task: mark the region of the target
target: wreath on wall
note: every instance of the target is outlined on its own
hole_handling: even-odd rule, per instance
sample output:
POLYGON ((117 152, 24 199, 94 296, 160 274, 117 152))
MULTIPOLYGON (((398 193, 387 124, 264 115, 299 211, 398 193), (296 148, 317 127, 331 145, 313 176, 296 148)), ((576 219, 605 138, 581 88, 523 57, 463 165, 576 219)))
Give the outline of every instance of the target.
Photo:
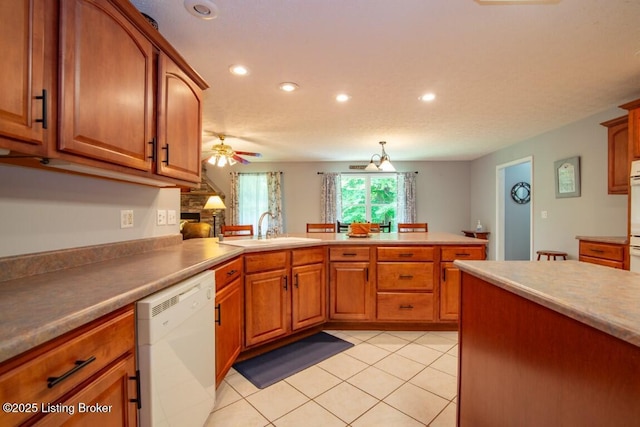
POLYGON ((512 187, 511 192, 511 197, 516 203, 521 204, 525 204, 530 202, 531 196, 531 190, 530 185, 526 182, 518 182, 512 187))

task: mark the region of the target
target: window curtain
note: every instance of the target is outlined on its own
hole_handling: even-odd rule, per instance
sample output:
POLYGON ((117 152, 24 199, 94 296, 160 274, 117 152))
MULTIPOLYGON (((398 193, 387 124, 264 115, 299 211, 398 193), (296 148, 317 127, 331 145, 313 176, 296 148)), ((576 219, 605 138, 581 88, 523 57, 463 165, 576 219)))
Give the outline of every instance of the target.
POLYGON ((269 227, 277 227, 279 232, 283 232, 281 172, 251 173, 245 173, 231 172, 230 212, 231 224, 252 224, 256 233, 260 215, 264 212, 269 211, 274 215, 275 219, 269 217, 265 219, 268 223, 263 221, 263 232, 269 227))
POLYGON ((337 215, 338 212, 342 212, 341 201, 341 177, 339 173, 325 173, 322 175, 321 198, 321 204, 322 208, 321 215, 321 223, 334 223, 338 220, 337 215))
POLYGON ((397 220, 398 223, 416 223, 416 174, 413 172, 399 172, 397 175, 397 220))

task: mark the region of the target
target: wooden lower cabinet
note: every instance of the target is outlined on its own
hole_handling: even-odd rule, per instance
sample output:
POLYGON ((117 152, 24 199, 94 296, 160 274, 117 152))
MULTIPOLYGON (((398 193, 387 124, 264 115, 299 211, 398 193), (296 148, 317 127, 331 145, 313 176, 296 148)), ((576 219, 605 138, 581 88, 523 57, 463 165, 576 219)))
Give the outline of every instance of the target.
POLYGON ((590 241, 581 239, 579 242, 579 261, 591 263, 619 269, 629 269, 629 265, 628 244, 620 244, 595 241, 590 241))
POLYGON ((325 247, 314 247, 245 255, 245 347, 249 347, 279 338, 308 327, 320 324, 326 321, 326 264, 325 247))
POLYGON ((243 287, 242 278, 238 277, 216 294, 216 324, 215 328, 216 358, 216 387, 220 384, 234 363, 240 352, 242 347, 243 305, 243 287))
POLYGON ((452 262, 457 259, 466 260, 485 260, 485 246, 475 246, 471 247, 459 246, 443 246, 441 250, 439 310, 438 320, 445 322, 450 321, 454 322, 458 321, 459 316, 460 296, 460 279, 461 275, 459 270, 452 262))
POLYGON ((290 331, 290 319, 288 298, 289 292, 289 279, 287 270, 283 268, 277 270, 260 273, 246 274, 245 279, 245 346, 250 346, 283 336, 290 331))
POLYGON ((321 323, 326 320, 326 296, 325 263, 314 264, 292 267, 292 278, 293 282, 292 293, 292 330, 296 330, 321 323))
POLYGON ((329 317, 333 320, 372 320, 374 311, 373 284, 370 279, 369 268, 369 262, 330 262, 330 268, 329 291, 330 295, 329 302, 329 317))
POLYGON ((135 322, 133 306, 128 306, 29 351, 0 365, 0 397, 2 401, 37 405, 37 412, 20 411, 1 414, 0 424, 5 425, 90 425, 135 426, 137 422, 137 380, 135 364, 135 322), (108 412, 95 412, 85 405, 106 405, 108 412), (48 410, 52 405, 74 409, 60 413, 48 410))

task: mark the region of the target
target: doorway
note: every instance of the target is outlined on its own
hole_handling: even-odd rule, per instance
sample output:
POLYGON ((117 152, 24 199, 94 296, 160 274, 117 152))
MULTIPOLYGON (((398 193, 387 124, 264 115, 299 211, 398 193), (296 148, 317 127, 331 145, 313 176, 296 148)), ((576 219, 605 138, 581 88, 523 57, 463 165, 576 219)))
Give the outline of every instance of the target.
POLYGON ((531 260, 533 251, 533 226, 532 222, 533 206, 533 196, 532 157, 528 157, 496 166, 496 234, 495 238, 496 260, 531 260))

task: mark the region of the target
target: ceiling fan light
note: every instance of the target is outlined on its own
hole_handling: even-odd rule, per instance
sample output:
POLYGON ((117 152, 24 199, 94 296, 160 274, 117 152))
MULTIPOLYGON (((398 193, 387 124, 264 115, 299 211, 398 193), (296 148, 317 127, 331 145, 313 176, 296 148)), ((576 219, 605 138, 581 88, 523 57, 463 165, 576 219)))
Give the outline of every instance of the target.
POLYGON ((219 167, 223 167, 227 164, 227 160, 226 156, 220 156, 217 160, 217 166, 219 167))
POLYGON ((237 162, 233 157, 229 157, 228 160, 228 164, 231 166, 235 165, 237 162))

